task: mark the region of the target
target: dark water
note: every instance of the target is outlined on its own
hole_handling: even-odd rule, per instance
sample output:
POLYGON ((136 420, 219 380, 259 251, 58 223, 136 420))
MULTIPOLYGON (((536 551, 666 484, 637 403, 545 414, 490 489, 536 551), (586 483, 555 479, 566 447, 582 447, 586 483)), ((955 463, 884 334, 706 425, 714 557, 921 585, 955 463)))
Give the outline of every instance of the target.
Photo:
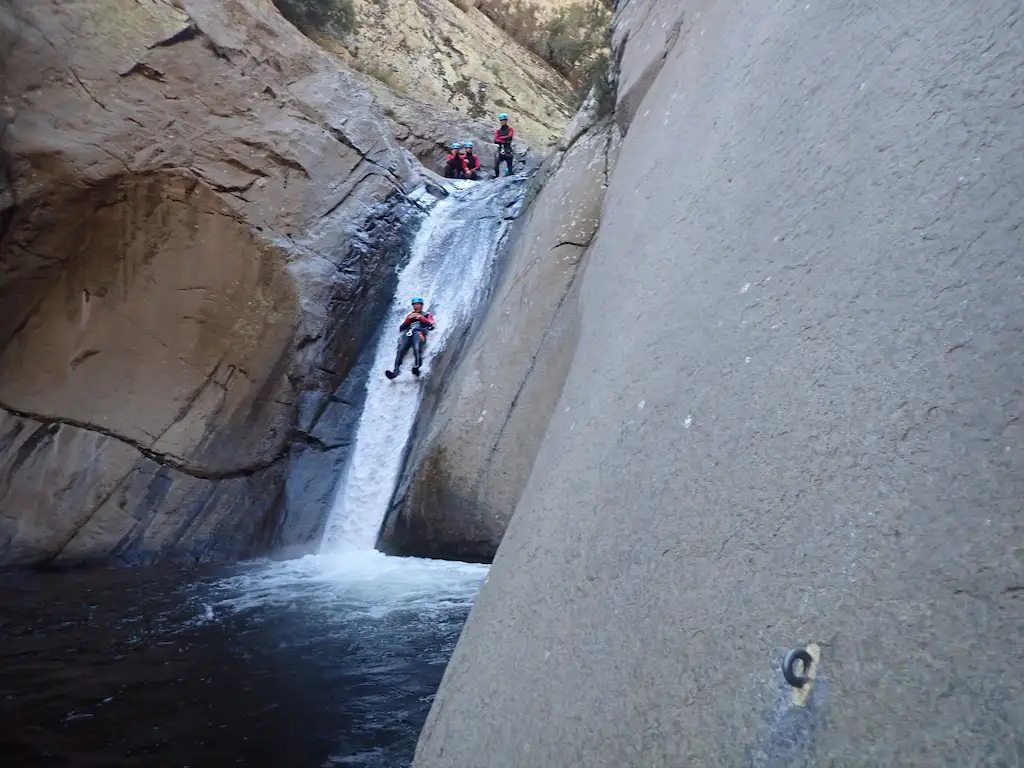
POLYGON ((393 558, 371 553, 240 567, 218 572, 119 571, 0 577, 0 766, 171 766, 196 768, 230 766, 402 766, 410 764, 415 742, 461 627, 487 569, 482 566, 393 558))

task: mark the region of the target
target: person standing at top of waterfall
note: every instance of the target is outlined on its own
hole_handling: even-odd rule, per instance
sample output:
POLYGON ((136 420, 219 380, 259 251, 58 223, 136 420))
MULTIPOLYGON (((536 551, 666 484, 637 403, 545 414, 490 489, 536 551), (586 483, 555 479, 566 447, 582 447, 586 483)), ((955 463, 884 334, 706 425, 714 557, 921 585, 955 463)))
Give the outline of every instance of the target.
POLYGON ((479 180, 479 171, 481 166, 480 157, 473 152, 473 145, 472 141, 467 141, 463 143, 464 152, 463 156, 465 171, 465 178, 476 181, 479 180))
POLYGON ((514 129, 509 125, 507 113, 501 113, 498 117, 500 124, 494 135, 494 140, 498 147, 495 160, 494 171, 494 179, 500 175, 500 166, 503 161, 507 166, 506 176, 512 174, 514 160, 513 149, 514 129))
POLYGON ((405 318, 400 325, 400 334, 394 369, 384 372, 388 379, 394 379, 400 372, 401 364, 409 349, 413 349, 414 359, 413 375, 418 377, 422 366, 422 349, 426 339, 427 332, 434 330, 435 326, 433 315, 429 312, 424 312, 424 300, 420 297, 415 297, 411 300, 412 310, 405 318))

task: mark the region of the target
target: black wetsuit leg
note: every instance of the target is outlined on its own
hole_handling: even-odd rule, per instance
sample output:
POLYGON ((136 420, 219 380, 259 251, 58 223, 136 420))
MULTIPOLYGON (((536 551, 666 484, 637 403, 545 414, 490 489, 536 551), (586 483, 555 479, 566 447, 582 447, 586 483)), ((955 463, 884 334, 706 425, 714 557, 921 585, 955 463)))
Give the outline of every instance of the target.
POLYGON ((421 333, 417 331, 413 334, 411 342, 414 356, 414 365, 417 370, 422 366, 422 348, 424 339, 421 333))
POLYGON ((513 166, 514 156, 510 151, 507 155, 503 153, 503 148, 499 146, 499 149, 495 159, 494 172, 494 177, 497 178, 500 174, 500 167, 502 162, 506 163, 508 170, 508 174, 511 175, 513 166))
POLYGON ((399 370, 402 362, 409 349, 414 346, 415 332, 412 337, 403 333, 399 341, 394 368, 395 373, 399 370))

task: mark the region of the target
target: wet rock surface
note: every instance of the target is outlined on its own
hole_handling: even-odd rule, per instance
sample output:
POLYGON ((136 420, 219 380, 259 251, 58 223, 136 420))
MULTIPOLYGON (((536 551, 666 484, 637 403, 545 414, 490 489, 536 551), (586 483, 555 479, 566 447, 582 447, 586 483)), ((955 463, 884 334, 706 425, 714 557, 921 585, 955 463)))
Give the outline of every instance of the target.
POLYGON ((410 451, 408 465, 381 533, 380 548, 395 554, 491 561, 527 480, 549 418, 561 391, 577 338, 580 266, 596 230, 605 189, 609 150, 618 130, 606 121, 578 137, 568 150, 552 158, 551 172, 505 254, 503 273, 482 321, 474 326, 472 340, 455 363, 438 396, 423 404, 428 424, 410 451))
POLYGON ((287 514, 286 478, 294 455, 324 447, 311 437, 334 391, 343 385, 393 289, 394 268, 405 257, 418 212, 405 191, 419 180, 410 155, 393 141, 369 91, 261 0, 130 3, 107 0, 92 3, 14 2, 1 8, 4 56, 3 188, 0 192, 0 468, 0 563, 27 564, 115 558, 132 563, 162 557, 232 557, 264 550, 283 535, 280 522, 287 514))
POLYGON ((568 375, 522 497, 454 654, 418 745, 416 766, 471 765, 484 753, 490 766, 550 765, 1008 765, 1016 762, 1024 716, 1021 529, 1023 489, 1020 253, 1024 250, 1024 108, 1015 75, 1024 65, 1019 2, 908 2, 895 9, 875 4, 762 4, 634 0, 618 4, 616 40, 621 66, 617 123, 627 130, 583 278, 579 337, 568 375), (787 650, 813 640, 823 654, 807 710, 796 710, 778 666, 787 650))

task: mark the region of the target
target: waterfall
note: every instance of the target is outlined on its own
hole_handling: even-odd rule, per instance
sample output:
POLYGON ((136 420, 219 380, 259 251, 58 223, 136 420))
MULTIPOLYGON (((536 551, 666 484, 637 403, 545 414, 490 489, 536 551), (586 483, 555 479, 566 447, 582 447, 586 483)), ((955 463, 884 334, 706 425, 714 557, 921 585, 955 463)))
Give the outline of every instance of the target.
POLYGON ((348 469, 339 481, 333 505, 328 517, 320 552, 373 550, 401 469, 403 453, 416 417, 425 382, 431 376, 431 359, 443 348, 452 331, 468 321, 485 294, 498 249, 522 200, 522 179, 493 182, 457 182, 449 188, 451 195, 433 206, 416 236, 409 261, 399 276, 395 295, 386 318, 367 386, 367 393, 348 469), (382 374, 393 365, 401 320, 411 310, 410 298, 421 295, 436 321, 436 330, 428 335, 421 378, 411 376, 412 352, 404 360, 401 376, 391 382, 382 374))

